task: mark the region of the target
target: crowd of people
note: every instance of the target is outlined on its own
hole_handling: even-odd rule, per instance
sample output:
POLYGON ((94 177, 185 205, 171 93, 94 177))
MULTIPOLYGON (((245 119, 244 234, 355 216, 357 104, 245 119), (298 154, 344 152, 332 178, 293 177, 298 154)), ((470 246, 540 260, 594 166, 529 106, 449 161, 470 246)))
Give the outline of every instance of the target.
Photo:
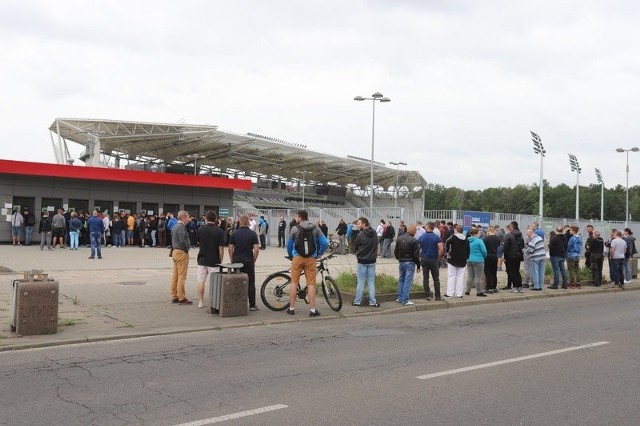
MULTIPOLYGON (((471 289, 475 286, 477 296, 481 297, 500 292, 497 288, 497 273, 504 263, 507 275, 507 284, 501 289, 515 293, 522 293, 525 287, 533 291, 543 291, 547 254, 551 262, 553 277, 549 289, 568 289, 581 287, 580 264, 582 256, 591 276, 592 285, 598 287, 603 284, 603 262, 608 259, 611 286, 623 288, 632 281, 630 260, 637 252, 633 232, 628 227, 623 230, 611 229, 606 242, 592 224, 586 227, 586 241, 582 241, 578 226, 559 226, 550 233, 548 242, 544 231, 536 221, 527 227, 525 234, 520 231, 518 222, 513 221, 503 230, 499 225, 484 227, 472 225, 465 235, 461 225, 441 222, 429 222, 425 227, 420 223, 409 226, 405 232, 404 224, 400 224, 395 250, 395 256, 400 264, 397 302, 407 305, 413 304, 408 297, 413 277, 414 268, 423 273, 423 287, 427 300, 434 296, 430 289, 429 276, 434 280, 435 300, 441 300, 439 277, 439 266, 442 261, 446 261, 448 282, 445 297, 461 298, 471 293, 471 289)), ((382 257, 386 257, 385 229, 377 231, 381 246, 380 251, 382 257)), ((385 226, 385 221, 381 220, 378 228, 385 226)))

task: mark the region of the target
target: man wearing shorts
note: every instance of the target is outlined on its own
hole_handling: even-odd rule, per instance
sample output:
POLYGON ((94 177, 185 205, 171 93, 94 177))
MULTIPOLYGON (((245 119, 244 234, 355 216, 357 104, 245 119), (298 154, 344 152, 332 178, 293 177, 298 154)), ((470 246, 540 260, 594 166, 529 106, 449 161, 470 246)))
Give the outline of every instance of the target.
POLYGON ((319 316, 320 314, 315 305, 316 287, 316 277, 317 271, 316 262, 316 258, 321 256, 326 250, 328 246, 328 240, 321 230, 315 225, 308 221, 308 215, 307 211, 302 210, 297 212, 297 226, 292 227, 287 244, 288 255, 292 258, 291 272, 290 306, 286 312, 291 315, 295 315, 295 304, 301 273, 304 273, 308 291, 310 312, 309 316, 319 316), (311 230, 315 241, 315 251, 307 257, 302 256, 295 248, 295 242, 298 235, 305 230, 311 230))
POLYGON ((204 297, 205 283, 209 274, 215 270, 215 266, 219 265, 222 261, 224 257, 224 232, 220 227, 216 225, 217 215, 214 211, 209 210, 206 214, 206 218, 205 225, 200 227, 197 232, 197 239, 199 242, 199 251, 197 257, 198 266, 197 271, 198 291, 199 301, 198 308, 204 308, 204 297))
POLYGON ((20 236, 22 229, 23 217, 19 210, 16 210, 11 217, 12 231, 12 239, 13 245, 21 245, 20 240, 20 236))
POLYGON ((53 241, 52 245, 55 248, 58 244, 60 248, 65 248, 64 242, 66 230, 66 220, 63 214, 64 210, 63 209, 59 209, 57 214, 52 218, 52 229, 53 241))

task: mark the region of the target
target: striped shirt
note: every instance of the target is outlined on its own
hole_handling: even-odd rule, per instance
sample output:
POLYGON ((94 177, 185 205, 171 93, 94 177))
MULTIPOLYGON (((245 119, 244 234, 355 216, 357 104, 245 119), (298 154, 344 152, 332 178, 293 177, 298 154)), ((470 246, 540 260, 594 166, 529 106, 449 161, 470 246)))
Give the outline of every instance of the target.
POLYGON ((545 248, 544 239, 537 234, 533 234, 533 235, 527 244, 527 251, 530 255, 530 259, 533 261, 545 260, 545 248))

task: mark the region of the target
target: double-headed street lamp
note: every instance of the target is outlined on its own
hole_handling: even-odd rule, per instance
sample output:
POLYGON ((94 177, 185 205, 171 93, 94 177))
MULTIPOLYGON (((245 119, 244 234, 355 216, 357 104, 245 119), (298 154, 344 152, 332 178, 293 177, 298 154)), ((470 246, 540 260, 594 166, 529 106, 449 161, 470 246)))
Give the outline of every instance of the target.
POLYGON ((406 166, 407 164, 408 163, 400 162, 389 162, 389 164, 397 166, 396 181, 395 189, 394 210, 394 215, 396 212, 397 208, 397 204, 399 192, 398 193, 399 177, 399 169, 400 165, 406 166))
POLYGON ((625 228, 629 227, 628 226, 629 214, 629 152, 636 152, 640 151, 640 148, 634 147, 629 149, 617 148, 616 151, 620 153, 626 152, 626 201, 625 224, 625 228))
POLYGON ((358 101, 371 100, 373 105, 372 131, 371 154, 370 186, 370 215, 374 214, 373 213, 373 200, 374 192, 373 194, 374 176, 374 156, 375 134, 375 105, 376 101, 383 102, 390 102, 390 98, 384 97, 380 92, 375 92, 371 98, 366 98, 359 96, 354 97, 354 100, 358 101))
POLYGON ((543 214, 543 159, 545 155, 546 151, 543 146, 541 139, 538 134, 537 134, 532 131, 530 131, 532 138, 533 144, 533 148, 534 152, 540 156, 540 172, 539 195, 539 214, 540 226, 542 226, 543 214))
POLYGON ((595 171, 598 183, 601 185, 601 221, 604 221, 604 183, 602 175, 600 170, 596 168, 595 171))
POLYGON ((576 156, 571 154, 567 154, 569 155, 569 160, 572 172, 575 171, 577 176, 576 191, 576 222, 580 221, 579 220, 579 176, 581 172, 581 167, 580 169, 579 163, 576 156))
POLYGON ((197 160, 199 159, 203 159, 207 156, 200 154, 189 154, 185 156, 188 158, 193 158, 194 166, 194 175, 197 175, 197 160))

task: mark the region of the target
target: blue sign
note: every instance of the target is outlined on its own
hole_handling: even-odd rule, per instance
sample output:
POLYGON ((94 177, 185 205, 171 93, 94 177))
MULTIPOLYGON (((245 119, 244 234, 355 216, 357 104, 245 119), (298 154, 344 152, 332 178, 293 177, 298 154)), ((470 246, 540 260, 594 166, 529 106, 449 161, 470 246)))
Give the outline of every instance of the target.
POLYGON ((490 213, 480 212, 463 212, 463 233, 466 234, 470 229, 472 225, 480 225, 485 232, 487 230, 490 224, 490 213))

